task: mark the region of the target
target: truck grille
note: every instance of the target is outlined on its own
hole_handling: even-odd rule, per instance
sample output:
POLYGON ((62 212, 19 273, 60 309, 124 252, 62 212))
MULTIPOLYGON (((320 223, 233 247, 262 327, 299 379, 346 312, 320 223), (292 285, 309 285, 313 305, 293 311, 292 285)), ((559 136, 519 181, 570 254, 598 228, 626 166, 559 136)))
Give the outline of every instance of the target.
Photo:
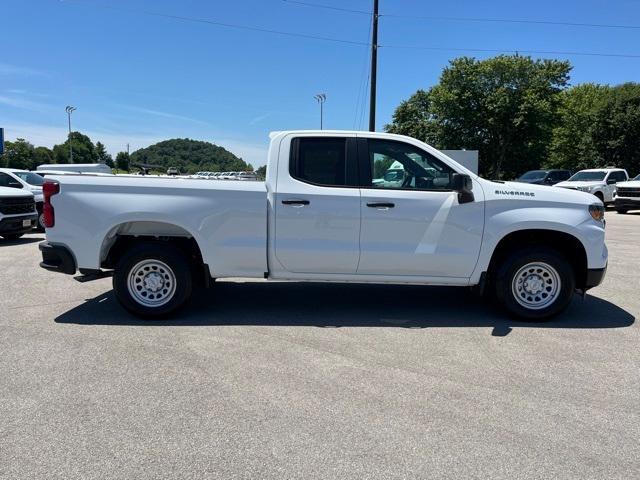
POLYGON ((616 190, 616 194, 617 196, 626 197, 640 197, 640 188, 626 187, 618 187, 616 190))
POLYGON ((27 214, 35 212, 35 202, 33 198, 15 197, 13 198, 0 198, 0 213, 6 215, 27 214))

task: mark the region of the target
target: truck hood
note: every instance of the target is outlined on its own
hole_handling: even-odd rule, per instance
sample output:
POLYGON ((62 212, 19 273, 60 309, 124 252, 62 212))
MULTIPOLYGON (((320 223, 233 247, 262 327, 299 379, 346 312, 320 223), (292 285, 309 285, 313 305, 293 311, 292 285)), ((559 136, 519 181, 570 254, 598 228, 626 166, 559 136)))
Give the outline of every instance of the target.
POLYGON ((634 181, 618 182, 615 187, 632 188, 640 188, 640 180, 632 180, 634 181))
POLYGON ((33 197, 33 193, 26 189, 22 189, 7 187, 0 187, 0 197, 33 197))
POLYGON ((590 193, 553 186, 519 183, 521 182, 497 182, 484 180, 482 184, 487 199, 514 200, 521 200, 545 203, 565 203, 587 205, 597 203, 600 201, 590 193))
POLYGON ((601 181, 563 181, 555 184, 556 187, 569 188, 579 188, 590 187, 603 186, 606 184, 601 181))

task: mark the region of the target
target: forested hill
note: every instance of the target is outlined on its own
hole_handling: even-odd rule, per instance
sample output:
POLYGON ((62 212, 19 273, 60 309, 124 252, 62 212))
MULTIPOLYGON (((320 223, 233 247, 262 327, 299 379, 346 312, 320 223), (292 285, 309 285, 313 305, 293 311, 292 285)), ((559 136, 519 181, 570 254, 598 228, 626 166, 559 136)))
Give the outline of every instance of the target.
POLYGON ((131 153, 131 162, 158 165, 166 168, 171 167, 178 167, 182 173, 193 173, 197 171, 242 171, 249 170, 250 166, 241 159, 224 148, 208 142, 188 139, 169 139, 131 153))

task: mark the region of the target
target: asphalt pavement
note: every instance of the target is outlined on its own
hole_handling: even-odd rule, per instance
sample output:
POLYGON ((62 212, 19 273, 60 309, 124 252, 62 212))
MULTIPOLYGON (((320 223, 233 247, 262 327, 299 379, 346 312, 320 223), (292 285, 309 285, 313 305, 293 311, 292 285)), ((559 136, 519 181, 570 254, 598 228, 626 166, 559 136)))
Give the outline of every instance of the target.
POLYGON ((44 235, 34 234, 12 242, 0 241, 0 479, 128 479, 167 478, 276 479, 471 478, 640 479, 640 294, 640 214, 621 215, 607 211, 607 238, 611 260, 605 282, 582 298, 577 296, 566 313, 549 323, 518 323, 473 297, 465 288, 225 281, 197 294, 190 306, 172 321, 142 322, 124 312, 113 297, 110 278, 82 284, 70 277, 41 270, 37 245, 44 235))

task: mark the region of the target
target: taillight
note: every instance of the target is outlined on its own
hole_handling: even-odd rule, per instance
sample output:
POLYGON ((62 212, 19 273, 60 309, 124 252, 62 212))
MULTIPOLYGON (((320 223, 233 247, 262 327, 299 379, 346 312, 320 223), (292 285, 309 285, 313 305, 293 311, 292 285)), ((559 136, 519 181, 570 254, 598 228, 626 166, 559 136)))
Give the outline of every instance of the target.
POLYGON ((45 228, 52 228, 55 223, 55 212, 50 200, 52 196, 60 192, 60 187, 59 183, 51 180, 46 180, 43 184, 43 195, 44 199, 43 208, 43 221, 45 228))

